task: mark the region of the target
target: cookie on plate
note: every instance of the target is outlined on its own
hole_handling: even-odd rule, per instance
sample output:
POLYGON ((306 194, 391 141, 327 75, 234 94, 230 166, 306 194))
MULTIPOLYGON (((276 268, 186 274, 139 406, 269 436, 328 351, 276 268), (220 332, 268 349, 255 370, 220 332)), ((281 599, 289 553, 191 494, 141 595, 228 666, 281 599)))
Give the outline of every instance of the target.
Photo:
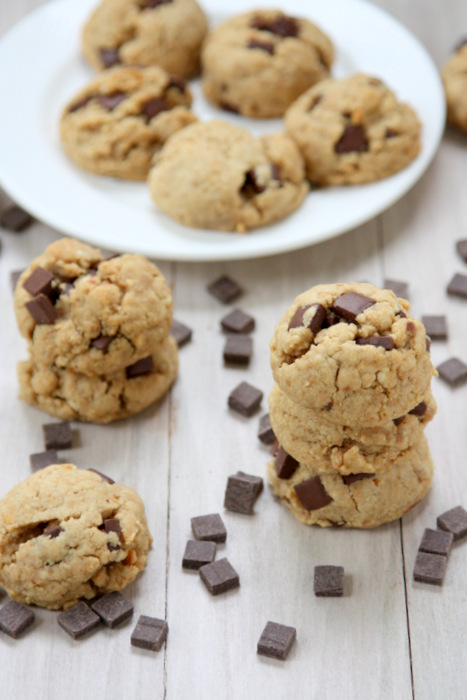
POLYGON ((91 599, 100 594, 121 589, 131 582, 146 565, 152 539, 148 529, 143 502, 133 489, 103 478, 96 472, 78 469, 69 463, 45 467, 12 488, 0 502, 0 584, 12 599, 27 604, 32 604, 51 609, 69 608, 83 598, 91 599))
POLYGON ((316 25, 305 19, 290 17, 277 10, 259 9, 228 19, 209 34, 203 46, 202 55, 202 87, 207 98, 219 107, 251 117, 265 118, 282 116, 287 108, 300 94, 319 81, 328 77, 334 55, 332 42, 316 25))
POLYGON ((328 79, 313 87, 299 97, 287 111, 285 118, 286 130, 299 146, 305 159, 307 175, 311 182, 320 185, 362 184, 380 180, 396 173, 409 165, 419 153, 421 125, 415 112, 409 105, 398 102, 393 92, 379 79, 360 74, 339 80, 328 79))
POLYGON ((448 60, 445 64, 442 71, 442 77, 447 103, 447 118, 448 122, 467 133, 467 40, 464 40, 457 48, 455 52, 448 60))
POLYGON ((280 133, 256 138, 243 128, 217 120, 190 125, 173 136, 156 156, 148 178, 148 183, 153 200, 161 211, 181 223, 190 227, 242 232, 282 219, 299 207, 308 191, 302 158, 294 142, 284 134, 280 133))
POLYGON ((192 96, 184 81, 170 76, 167 72, 157 66, 145 68, 123 67, 112 68, 101 73, 69 101, 62 114, 60 124, 60 136, 66 154, 79 166, 95 174, 133 180, 145 180, 154 154, 165 142, 169 136, 197 119, 190 109, 192 96))
POLYGON ((102 0, 91 15, 83 28, 82 37, 82 51, 89 64, 98 70, 118 64, 137 66, 159 65, 171 74, 186 78, 194 77, 199 69, 199 60, 201 45, 207 32, 208 24, 204 13, 195 0, 102 0))

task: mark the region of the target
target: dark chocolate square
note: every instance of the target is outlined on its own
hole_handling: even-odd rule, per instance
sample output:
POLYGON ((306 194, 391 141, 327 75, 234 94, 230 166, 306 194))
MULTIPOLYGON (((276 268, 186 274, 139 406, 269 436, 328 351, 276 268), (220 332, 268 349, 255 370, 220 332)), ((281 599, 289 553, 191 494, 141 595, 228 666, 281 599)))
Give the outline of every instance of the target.
POLYGON ((239 576, 226 557, 203 566, 199 568, 200 577, 210 593, 215 596, 240 586, 239 576))
POLYGON ((344 569, 342 566, 324 565, 314 566, 314 592, 317 597, 343 597, 344 575, 344 569))
POLYGON ((275 436, 271 424, 269 413, 267 413, 260 418, 257 436, 262 443, 268 445, 273 444, 275 440, 275 436))
POLYGON ((231 302, 237 298, 243 293, 243 289, 231 278, 227 275, 223 275, 211 283, 207 288, 210 294, 217 298, 222 303, 226 304, 231 302))
POLYGON ((419 582, 442 586, 447 566, 447 557, 441 555, 419 551, 416 558, 414 569, 414 580, 419 582))
POLYGON ((0 226, 5 229, 15 232, 21 232, 30 226, 34 221, 33 217, 19 206, 14 205, 4 210, 0 218, 0 226))
POLYGON ((233 310, 223 318, 221 320, 221 324, 223 329, 229 332, 236 333, 249 333, 255 328, 255 319, 248 314, 237 308, 233 310))
POLYGON ((141 615, 131 636, 131 645, 140 648, 152 651, 159 651, 167 638, 168 630, 168 626, 167 621, 148 616, 141 615))
POLYGON ((56 464, 60 463, 60 461, 57 452, 54 450, 49 450, 39 453, 35 453, 30 455, 30 463, 32 471, 35 472, 48 466, 51 464, 56 464))
POLYGON ((58 624, 74 639, 78 639, 87 634, 100 625, 100 617, 95 613, 91 609, 87 604, 81 601, 71 608, 59 614, 57 618, 58 624))
POLYGON ((467 261, 467 239, 463 239, 456 242, 456 247, 457 251, 466 263, 467 261))
POLYGON ((433 340, 438 339, 447 339, 448 335, 447 326, 447 321, 446 316, 442 315, 426 315, 421 318, 422 322, 425 327, 427 335, 433 340))
POLYGON ((17 638, 34 622, 35 616, 33 611, 24 605, 10 599, 8 602, 4 604, 0 610, 0 631, 15 639, 17 638))
POLYGON ((263 479, 255 476, 249 475, 240 471, 235 475, 228 476, 228 478, 224 501, 224 507, 228 510, 249 515, 253 513, 253 508, 256 501, 263 488, 263 479))
POLYGON ((303 507, 308 510, 315 510, 326 506, 333 500, 326 491, 324 486, 319 476, 315 476, 305 481, 298 483, 294 487, 294 489, 298 499, 303 507))
POLYGON ((396 296, 401 298, 408 299, 409 290, 409 286, 407 282, 394 280, 395 279, 384 279, 384 288, 393 291, 396 296))
POLYGON ((42 426, 45 446, 46 450, 68 449, 72 447, 73 441, 72 431, 69 422, 65 421, 60 423, 45 424, 42 426))
POLYGON ((368 308, 376 303, 373 299, 354 292, 348 292, 341 295, 334 303, 331 310, 338 316, 349 322, 355 321, 357 316, 368 308))
POLYGON ((214 561, 216 553, 216 543, 212 541, 208 541, 188 540, 186 546, 182 562, 182 567, 186 569, 197 570, 202 566, 211 562, 214 561))
POLYGON ((467 276, 459 273, 456 273, 451 280, 448 285, 447 290, 448 294, 459 296, 465 298, 467 297, 467 276))
POLYGON ((190 340, 192 336, 192 329, 180 322, 173 318, 170 333, 175 340, 179 348, 186 344, 190 340))
POLYGON ((106 594, 91 604, 91 609, 97 613, 106 626, 113 628, 133 615, 133 605, 124 595, 117 591, 113 591, 106 594))
POLYGON ((270 621, 268 621, 263 631, 257 644, 257 653, 261 655, 282 660, 286 659, 295 640, 296 636, 296 629, 292 627, 270 621))
POLYGON ((281 446, 279 444, 275 459, 275 468, 278 478, 283 479, 287 479, 291 478, 299 466, 299 462, 292 456, 281 446))
POLYGON ((452 533, 441 530, 433 530, 426 527, 419 547, 419 551, 437 554, 445 556, 449 555, 454 537, 452 533))
POLYGON ((225 526, 220 515, 218 514, 209 514, 202 516, 198 516, 191 518, 191 523, 193 534, 197 540, 209 541, 221 543, 226 541, 227 533, 225 526))
POLYGON ((58 316, 54 306, 50 299, 45 294, 40 294, 24 304, 30 314, 37 324, 50 324, 54 322, 58 316))
POLYGON ((457 385, 463 382, 467 379, 467 366, 463 361, 453 357, 442 363, 437 368, 439 375, 442 379, 452 385, 457 385))
POLYGON ((455 540, 461 539, 467 535, 467 511, 462 506, 458 506, 444 513, 437 518, 437 527, 453 534, 455 540))
POLYGON ((126 375, 127 379, 129 379, 149 374, 155 370, 154 364, 151 356, 150 355, 139 360, 130 366, 126 367, 126 375))
POLYGON ((313 304, 299 307, 295 312, 288 325, 288 331, 297 328, 309 328, 313 334, 317 334, 322 327, 324 321, 327 315, 326 310, 321 304, 313 304))
POLYGON ((49 271, 39 266, 31 274, 23 283, 23 287, 31 294, 36 297, 40 293, 50 296, 52 289, 52 283, 55 279, 55 276, 49 271))
POLYGON ((253 340, 249 335, 237 333, 238 334, 232 334, 227 336, 224 347, 223 354, 224 362, 229 363, 245 365, 249 364, 253 350, 253 340))
POLYGON ((228 398, 228 406, 232 409, 241 414, 248 417, 254 414, 259 407, 260 404, 263 397, 263 392, 246 382, 242 382, 232 391, 228 398))

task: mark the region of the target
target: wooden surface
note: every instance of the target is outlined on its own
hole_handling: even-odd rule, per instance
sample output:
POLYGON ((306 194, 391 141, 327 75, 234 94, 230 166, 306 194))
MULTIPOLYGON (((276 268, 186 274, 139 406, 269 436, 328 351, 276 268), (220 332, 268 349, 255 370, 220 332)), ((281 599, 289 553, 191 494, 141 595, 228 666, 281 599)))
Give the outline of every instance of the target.
MULTIPOLYGON (((159 265, 173 287, 176 317, 194 329, 193 341, 180 350, 180 374, 170 396, 135 419, 105 427, 77 424, 81 445, 60 455, 82 467, 93 467, 138 490, 144 499, 154 543, 146 571, 125 591, 135 605, 135 618, 117 630, 102 629, 82 641, 74 642, 57 626, 56 613, 36 609, 36 625, 17 642, 0 634, 0 691, 2 699, 149 698, 223 700, 302 698, 375 698, 453 700, 467 697, 467 648, 465 643, 467 543, 454 546, 443 588, 413 583, 414 558, 425 527, 434 527, 437 515, 460 503, 467 507, 467 489, 465 412, 467 388, 452 389, 439 380, 432 382, 440 412, 427 431, 436 467, 433 487, 427 499, 402 520, 372 531, 322 530, 303 526, 264 489, 252 517, 223 511, 223 496, 228 475, 240 470, 264 477, 268 451, 256 438, 259 416, 268 409, 264 398, 261 413, 247 420, 228 411, 225 401, 232 388, 245 379, 268 393, 272 386, 267 347, 276 322, 297 294, 316 283, 365 279, 381 285, 385 277, 409 281, 413 314, 438 313, 448 316, 449 340, 431 345, 434 364, 455 355, 467 361, 466 302, 446 296, 446 285, 455 272, 467 272, 455 249, 455 240, 467 237, 466 138, 448 131, 432 166, 414 189, 382 216, 340 237, 305 250, 266 259, 243 262, 159 265), (182 571, 181 560, 193 516, 220 511, 228 531, 227 544, 219 546, 218 557, 227 556, 240 575, 241 589, 212 599, 195 573, 182 571), (249 369, 224 368, 222 361, 223 336, 218 323, 227 310, 207 293, 205 286, 221 273, 231 274, 247 291, 238 304, 256 317, 254 358, 249 369), (256 643, 268 619, 297 627, 297 641, 286 663, 256 656, 256 643), (157 655, 130 648, 130 635, 139 613, 168 619, 168 642, 157 655), (347 584, 344 599, 317 599, 313 593, 313 567, 318 564, 344 565, 347 584)), ((60 234, 38 223, 25 233, 14 234, 1 230, 0 285, 2 316, 0 352, 0 403, 1 469, 0 496, 30 473, 28 455, 43 448, 41 426, 49 417, 17 401, 15 364, 27 354, 14 322, 9 271, 22 268, 60 234)), ((467 32, 467 6, 463 0, 441 3, 429 0, 378 0, 378 4, 399 19, 422 41, 440 67, 456 41, 467 32)), ((38 0, 3 0, 0 10, 1 34, 42 2, 38 0)), ((9 202, 7 194, 0 192, 0 208, 9 202)))

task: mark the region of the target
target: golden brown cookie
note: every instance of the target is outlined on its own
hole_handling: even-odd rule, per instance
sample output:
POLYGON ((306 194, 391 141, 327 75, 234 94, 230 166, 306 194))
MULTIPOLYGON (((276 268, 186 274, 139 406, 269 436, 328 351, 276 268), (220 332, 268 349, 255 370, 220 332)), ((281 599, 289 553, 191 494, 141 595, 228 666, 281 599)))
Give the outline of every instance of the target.
POLYGON ((444 65, 442 72, 442 77, 447 103, 447 118, 448 122, 467 133, 467 42, 464 41, 457 49, 444 65))

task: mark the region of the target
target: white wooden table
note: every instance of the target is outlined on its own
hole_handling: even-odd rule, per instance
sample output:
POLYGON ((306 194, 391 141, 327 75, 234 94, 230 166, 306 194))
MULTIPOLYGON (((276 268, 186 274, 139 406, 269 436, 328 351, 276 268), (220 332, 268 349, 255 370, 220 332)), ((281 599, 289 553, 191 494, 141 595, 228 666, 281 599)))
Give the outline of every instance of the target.
MULTIPOLYGON (((255 516, 242 516, 222 510, 227 476, 239 470, 264 477, 268 451, 257 439, 258 415, 245 420, 228 411, 225 401, 232 388, 245 379, 268 393, 273 385, 268 360, 268 344, 274 325, 296 295, 316 283, 365 279, 381 285, 385 277, 409 281, 413 314, 438 313, 448 316, 449 341, 432 343, 434 365, 453 355, 467 360, 466 302, 447 296, 445 288, 452 275, 466 267, 455 251, 455 240, 467 237, 466 137, 448 132, 429 171, 408 195, 378 218, 336 239, 300 251, 258 261, 201 264, 160 263, 173 288, 176 317, 194 329, 193 341, 180 350, 180 374, 167 400, 134 419, 108 426, 78 425, 82 445, 61 455, 81 467, 93 467, 138 490, 145 502, 154 543, 146 571, 126 591, 135 606, 135 618, 116 630, 103 629, 76 643, 57 626, 56 613, 36 609, 36 625, 17 642, 0 634, 0 695, 3 700, 103 698, 231 699, 328 698, 451 700, 467 698, 466 589, 467 544, 459 543, 452 552, 442 588, 414 583, 411 572, 424 527, 435 527, 436 515, 460 503, 467 507, 466 432, 465 427, 466 387, 453 390, 438 379, 432 383, 440 411, 427 432, 437 471, 430 495, 401 521, 370 531, 306 528, 274 500, 267 485, 257 503, 255 516), (227 544, 219 546, 219 556, 227 556, 241 576, 241 588, 213 599, 195 573, 182 571, 181 560, 193 516, 220 511, 228 531, 227 544), (224 368, 222 361, 223 336, 218 323, 227 310, 206 292, 206 283, 227 272, 247 289, 238 304, 256 317, 254 358, 248 369, 224 368), (286 663, 256 656, 256 643, 268 619, 297 627, 297 641, 286 663), (168 619, 168 642, 157 655, 130 648, 130 635, 139 613, 168 619), (318 599, 313 595, 313 569, 316 564, 344 565, 348 585, 343 599, 318 599)), ((30 474, 29 454, 43 449, 41 427, 48 417, 16 400, 15 364, 27 354, 14 322, 9 271, 22 268, 60 234, 39 223, 20 235, 1 230, 0 285, 2 315, 0 353, 0 496, 30 474)), ((467 33, 467 4, 462 0, 441 3, 431 0, 378 0, 378 4, 402 21, 424 44, 440 67, 459 37, 467 33)), ((1 0, 0 34, 8 29, 43 0, 1 0)), ((8 196, 0 191, 0 208, 8 204, 8 196)))

